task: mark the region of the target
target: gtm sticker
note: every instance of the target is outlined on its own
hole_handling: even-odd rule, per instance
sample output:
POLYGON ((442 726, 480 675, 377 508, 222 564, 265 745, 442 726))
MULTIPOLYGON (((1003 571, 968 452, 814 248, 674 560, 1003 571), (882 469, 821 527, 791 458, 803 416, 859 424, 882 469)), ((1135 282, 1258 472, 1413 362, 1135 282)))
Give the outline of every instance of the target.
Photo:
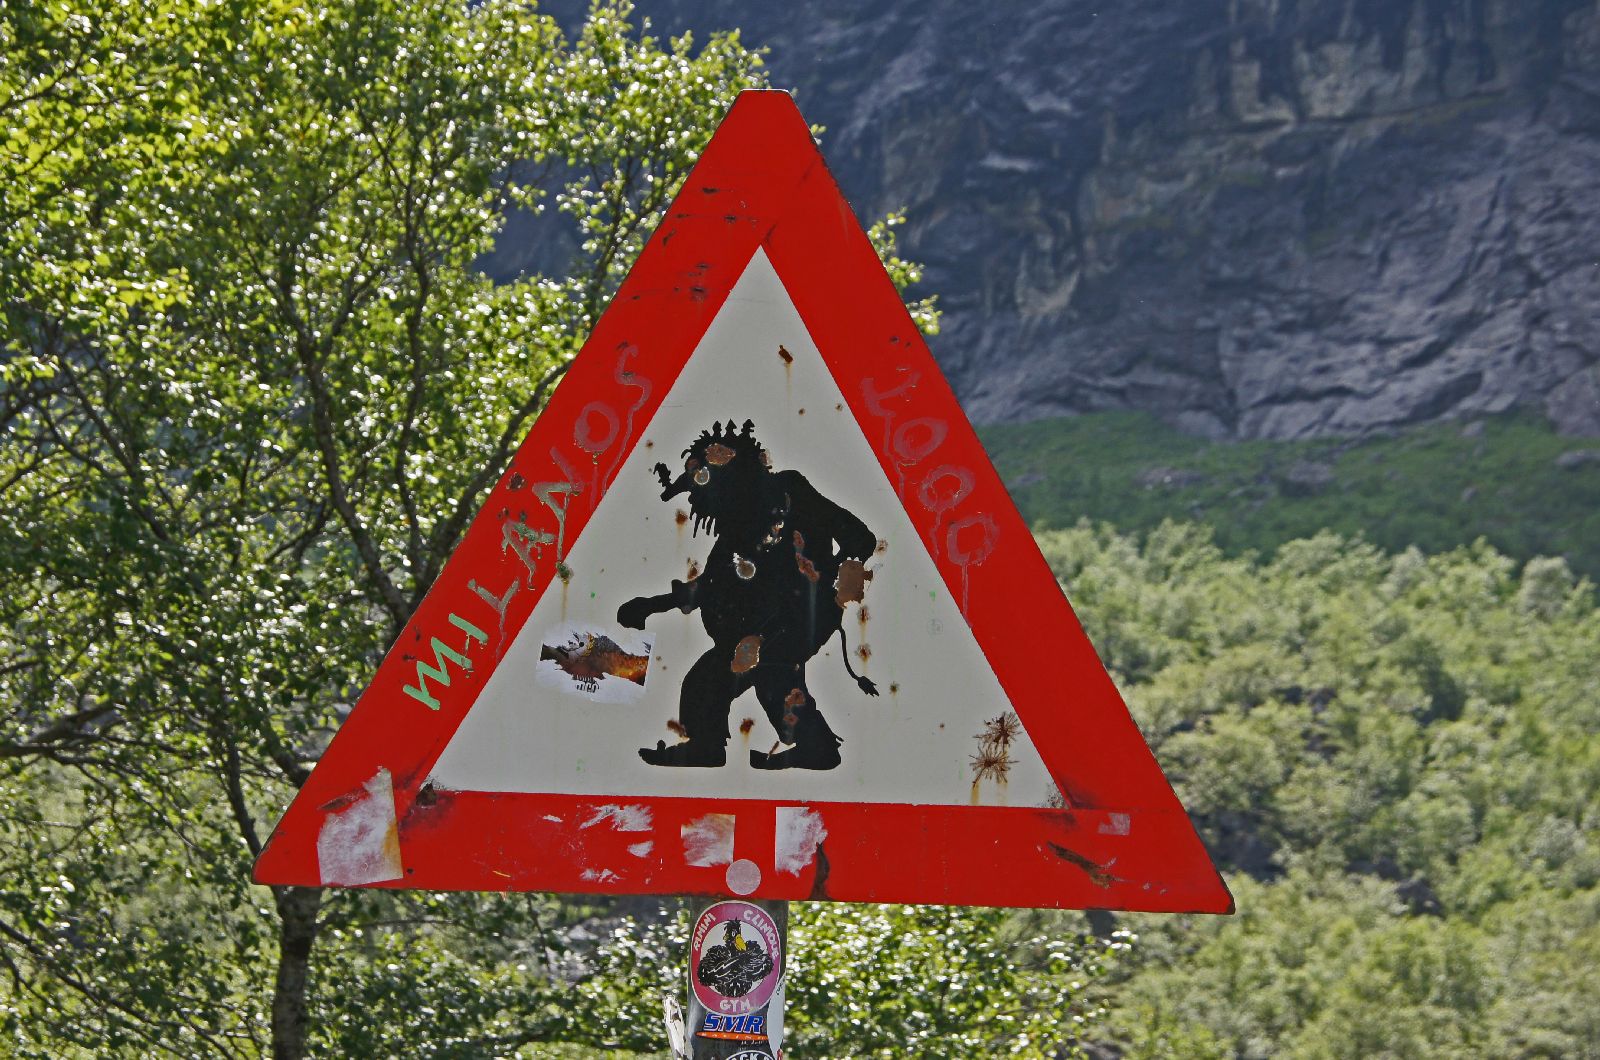
POLYGON ((735 1015, 756 1013, 768 1003, 783 974, 780 932, 772 917, 758 906, 742 901, 724 901, 707 908, 696 921, 691 942, 691 985, 697 999, 710 1014, 735 1015))

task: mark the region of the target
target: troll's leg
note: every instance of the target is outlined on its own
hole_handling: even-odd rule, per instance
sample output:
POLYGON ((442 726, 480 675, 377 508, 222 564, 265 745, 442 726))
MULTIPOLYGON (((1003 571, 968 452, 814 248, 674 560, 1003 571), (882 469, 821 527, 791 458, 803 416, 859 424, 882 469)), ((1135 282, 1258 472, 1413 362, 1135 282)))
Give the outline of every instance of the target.
POLYGON ((841 761, 839 746, 842 740, 828 727, 806 685, 802 666, 775 666, 757 669, 755 684, 756 694, 782 742, 793 746, 770 755, 757 751, 750 752, 751 766, 764 769, 802 768, 823 770, 835 768, 841 761))
POLYGON ((679 719, 688 740, 669 747, 661 740, 655 748, 640 748, 639 755, 646 763, 654 765, 716 767, 725 764, 725 744, 729 738, 728 719, 733 700, 749 686, 749 674, 734 673, 730 667, 731 652, 714 646, 701 656, 686 673, 680 689, 679 719))

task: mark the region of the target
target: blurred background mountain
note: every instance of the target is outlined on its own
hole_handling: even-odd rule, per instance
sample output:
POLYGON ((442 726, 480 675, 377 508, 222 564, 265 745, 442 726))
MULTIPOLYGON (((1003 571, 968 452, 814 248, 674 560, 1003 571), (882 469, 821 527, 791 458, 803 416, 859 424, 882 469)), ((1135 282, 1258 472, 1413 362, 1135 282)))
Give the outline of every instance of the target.
MULTIPOLYGON (((773 84, 793 87, 809 119, 826 127, 823 141, 836 175, 864 219, 904 208, 902 245, 944 307, 944 331, 933 347, 976 422, 1014 421, 1110 409, 1147 411, 1193 435, 1297 440, 1531 407, 1568 435, 1600 433, 1600 13, 1578 0, 1138 0, 1112 5, 1093 0, 736 3, 731 0, 657 0, 640 8, 662 32, 740 27, 747 43, 766 47, 773 84)), ((586 5, 564 0, 550 8, 570 23, 586 5)))

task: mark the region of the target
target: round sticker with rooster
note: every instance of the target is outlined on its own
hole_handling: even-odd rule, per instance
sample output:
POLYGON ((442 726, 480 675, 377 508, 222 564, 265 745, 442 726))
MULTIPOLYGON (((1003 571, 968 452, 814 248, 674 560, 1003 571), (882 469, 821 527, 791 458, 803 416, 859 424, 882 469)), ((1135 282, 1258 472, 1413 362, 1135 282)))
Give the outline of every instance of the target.
POLYGON ((742 901, 723 901, 709 907, 697 918, 691 940, 691 984, 696 998, 710 1013, 753 1013, 764 1007, 773 995, 783 973, 780 932, 773 918, 758 906, 742 901))

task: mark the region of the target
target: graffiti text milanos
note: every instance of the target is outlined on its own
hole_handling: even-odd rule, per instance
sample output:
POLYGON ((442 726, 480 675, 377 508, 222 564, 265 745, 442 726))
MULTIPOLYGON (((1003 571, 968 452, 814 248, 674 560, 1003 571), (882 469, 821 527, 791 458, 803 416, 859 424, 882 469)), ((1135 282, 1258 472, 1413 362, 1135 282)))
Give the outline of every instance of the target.
MULTIPOLYGON (((561 477, 531 484, 530 491, 538 503, 531 516, 526 508, 513 515, 508 507, 501 508, 500 553, 514 555, 523 568, 499 594, 471 579, 468 587, 496 619, 495 654, 502 650, 509 604, 521 587, 536 585, 546 547, 552 547, 552 570, 559 567, 567 552, 567 518, 573 498, 587 492, 580 469, 582 457, 563 452, 561 446, 551 446, 549 456, 561 477)), ((619 386, 635 392, 621 409, 602 399, 588 401, 571 421, 570 444, 589 457, 592 467, 587 486, 592 506, 597 504, 633 442, 636 413, 644 406, 654 389, 651 380, 629 369, 628 362, 640 352, 635 344, 619 345, 612 378, 619 386)), ((405 694, 435 711, 441 709, 436 690, 451 687, 451 666, 470 672, 474 653, 489 646, 490 636, 479 624, 451 611, 445 619, 451 628, 429 638, 432 661, 417 657, 415 683, 402 686, 405 694)), ((507 483, 511 490, 520 490, 525 480, 514 472, 507 483)), ((413 635, 419 642, 425 634, 419 628, 413 635)), ((487 616, 479 615, 477 620, 487 626, 487 616)))

